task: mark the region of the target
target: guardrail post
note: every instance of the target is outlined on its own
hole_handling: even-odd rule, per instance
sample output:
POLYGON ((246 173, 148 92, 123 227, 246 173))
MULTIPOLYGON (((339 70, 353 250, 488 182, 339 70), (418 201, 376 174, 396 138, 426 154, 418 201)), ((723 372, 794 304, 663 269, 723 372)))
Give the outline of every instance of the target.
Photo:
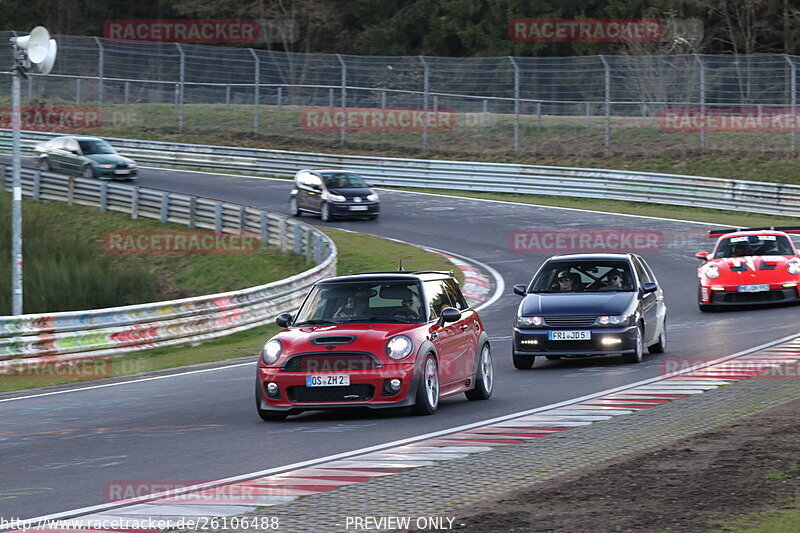
POLYGON ((231 88, 230 86, 226 86, 226 91, 225 102, 226 108, 229 108, 231 103, 231 88))
POLYGON ((422 146, 421 150, 424 154, 428 151, 429 143, 428 111, 429 103, 429 67, 427 62, 423 56, 418 56, 423 66, 423 104, 424 116, 422 138, 422 146))
POLYGON ((797 85, 796 66, 788 55, 784 55, 784 58, 790 66, 790 94, 792 123, 791 142, 791 151, 794 155, 797 151, 797 134, 798 130, 797 117, 797 85))
POLYGON ((585 106, 585 121, 584 125, 586 129, 590 128, 591 122, 592 111, 591 108, 591 103, 586 101, 585 106))
POLYGON ((605 117, 604 128, 604 146, 606 151, 608 151, 610 146, 611 123, 610 119, 611 109, 611 76, 609 63, 603 55, 598 55, 604 67, 604 113, 605 117))
POLYGON ((67 199, 68 205, 74 205, 74 186, 75 184, 74 177, 69 176, 67 184, 67 199))
POLYGON ((160 220, 162 223, 166 223, 169 217, 170 203, 170 193, 163 191, 161 201, 160 216, 160 220))
POLYGON ((75 91, 76 95, 75 99, 77 104, 81 103, 81 78, 76 78, 76 87, 75 91))
POLYGON ((41 171, 37 170, 34 174, 33 193, 33 199, 37 201, 40 200, 41 178, 41 171))
POLYGON ((387 91, 383 90, 381 92, 381 110, 384 111, 386 110, 386 92, 387 91))
POLYGON ((126 106, 129 105, 129 89, 130 83, 126 81, 124 84, 124 103, 126 106))
MULTIPOLYGON (((520 71, 516 59, 509 55, 508 57, 514 69, 514 152, 519 154, 520 148, 520 71)), ((540 104, 537 104, 537 126, 540 120, 540 104)))
POLYGON ((247 224, 246 215, 246 208, 242 206, 239 209, 238 224, 240 232, 245 232, 247 224))
POLYGON ((297 256, 302 254, 302 233, 298 224, 293 223, 294 248, 294 252, 297 256))
POLYGON ((314 252, 314 237, 313 232, 310 228, 306 233, 305 246, 305 252, 306 262, 311 263, 314 252))
POLYGON ((482 102, 482 114, 481 125, 483 126, 487 126, 488 124, 488 100, 484 99, 482 102))
POLYGON ((542 114, 542 102, 537 102, 536 105, 536 127, 541 130, 542 114))
POLYGON ((253 48, 249 49, 254 60, 254 103, 253 126, 254 133, 258 134, 259 130, 259 115, 260 93, 260 59, 253 48))
POLYGON ((277 103, 277 107, 282 107, 282 87, 277 87, 276 95, 277 103))
POLYGON ((133 187, 131 194, 131 219, 139 219, 139 208, 140 190, 138 186, 133 187))
POLYGON ((269 226, 267 213, 262 212, 259 214, 260 234, 260 240, 263 245, 269 245, 269 226))
POLYGON ((189 198, 189 227, 193 229, 196 228, 196 222, 197 198, 193 196, 189 198))
POLYGON ((700 131, 700 147, 701 151, 705 151, 706 147, 706 115, 705 80, 705 67, 699 54, 693 54, 698 65, 699 71, 699 87, 700 109, 701 120, 700 131))
POLYGON ((108 182, 100 182, 100 210, 104 212, 108 210, 108 182))
POLYGON ((346 115, 347 99, 347 92, 346 88, 347 78, 347 67, 341 55, 337 53, 336 56, 340 64, 341 72, 341 106, 343 117, 340 133, 340 145, 344 146, 346 139, 346 129, 347 119, 346 115))
POLYGON ((219 202, 215 202, 214 209, 214 217, 215 233, 222 233, 222 204, 219 202))
POLYGON ((323 261, 324 242, 320 236, 316 236, 314 243, 315 259, 315 264, 320 265, 323 261))
POLYGON ((281 251, 286 251, 286 239, 287 235, 286 234, 287 230, 286 225, 286 219, 281 218, 279 222, 279 247, 281 251))
POLYGON ((179 74, 179 92, 176 96, 178 109, 178 131, 182 133, 184 126, 184 102, 185 98, 184 94, 185 88, 185 55, 181 46, 180 43, 175 43, 176 46, 180 55, 179 74))
POLYGON ((93 37, 98 48, 98 110, 101 118, 101 122, 103 121, 102 117, 104 104, 104 48, 99 37, 93 37))

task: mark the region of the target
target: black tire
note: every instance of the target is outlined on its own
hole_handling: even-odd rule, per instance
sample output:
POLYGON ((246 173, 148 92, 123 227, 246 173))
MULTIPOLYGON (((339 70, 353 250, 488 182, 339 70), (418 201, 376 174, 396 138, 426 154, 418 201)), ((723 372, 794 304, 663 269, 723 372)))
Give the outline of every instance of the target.
POLYGON ((516 369, 523 370, 527 370, 532 368, 534 364, 535 360, 535 356, 519 355, 513 354, 513 364, 516 369))
POLYGON ((471 390, 465 392, 465 395, 468 400, 475 401, 486 400, 490 398, 493 390, 494 379, 493 364, 490 347, 486 342, 478 353, 479 360, 478 363, 478 370, 475 380, 475 387, 471 390))
POLYGON ((47 157, 40 157, 37 163, 38 169, 43 172, 49 172, 51 171, 51 167, 49 161, 47 157))
POLYGON ((91 179, 95 178, 94 172, 90 165, 85 165, 83 169, 82 176, 83 177, 87 179, 91 179))
POLYGON ((422 366, 422 373, 419 379, 419 384, 416 392, 415 403, 411 411, 417 415, 431 415, 435 413, 438 407, 439 399, 439 389, 438 368, 435 357, 431 354, 427 354, 422 366))
POLYGON ((555 361, 556 360, 560 360, 561 358, 560 356, 556 355, 547 355, 545 356, 547 360, 555 361))
POLYGON ((331 220, 331 217, 328 202, 321 204, 320 218, 323 222, 327 222, 331 220))
POLYGON ((286 419, 288 415, 282 412, 270 411, 261 409, 262 396, 261 391, 262 388, 257 379, 255 394, 256 407, 259 417, 264 421, 281 421, 286 419))
POLYGON ((302 216, 302 212, 298 207, 296 197, 295 199, 294 197, 290 199, 289 205, 289 209, 290 215, 294 217, 298 217, 302 216))
POLYGON ((666 323, 666 318, 663 324, 661 332, 659 336, 658 342, 648 347, 649 354, 660 354, 666 351, 667 340, 666 323))
POLYGON ((637 329, 637 338, 636 349, 634 353, 630 354, 623 354, 623 362, 627 364, 637 364, 642 362, 643 358, 644 346, 643 333, 641 325, 637 329))

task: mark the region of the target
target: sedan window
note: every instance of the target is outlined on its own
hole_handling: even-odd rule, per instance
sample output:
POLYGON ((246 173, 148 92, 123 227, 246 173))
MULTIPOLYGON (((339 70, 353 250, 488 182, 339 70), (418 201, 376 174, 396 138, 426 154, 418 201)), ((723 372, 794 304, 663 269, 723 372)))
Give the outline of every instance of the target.
POLYGON ((628 261, 589 261, 575 262, 557 261, 545 266, 537 275, 533 282, 532 292, 539 293, 565 293, 588 292, 623 291, 633 290, 633 278, 631 269, 628 261))
POLYGON ((100 140, 82 140, 78 142, 84 155, 99 154, 115 154, 116 152, 107 142, 100 140))

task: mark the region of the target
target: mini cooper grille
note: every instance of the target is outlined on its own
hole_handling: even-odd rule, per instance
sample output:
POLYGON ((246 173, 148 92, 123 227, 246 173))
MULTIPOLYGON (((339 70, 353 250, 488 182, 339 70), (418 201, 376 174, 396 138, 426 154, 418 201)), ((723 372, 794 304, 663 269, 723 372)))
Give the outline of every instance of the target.
POLYGON ((331 353, 315 353, 300 355, 294 357, 287 361, 282 370, 289 371, 324 372, 354 371, 374 369, 379 367, 377 361, 370 355, 362 353, 329 352, 331 353))
POLYGON ((352 335, 339 335, 335 336, 322 336, 314 338, 311 341, 312 344, 319 345, 327 345, 334 344, 338 345, 345 344, 349 344, 355 341, 356 337, 352 335))
POLYGON ((597 316, 581 315, 576 316, 563 316, 545 317, 545 322, 548 326, 565 327, 585 327, 594 325, 597 316))
POLYGON ((287 393, 290 401, 301 403, 337 403, 369 401, 374 395, 374 386, 365 384, 358 384, 349 386, 335 387, 317 387, 291 386, 287 388, 287 393))

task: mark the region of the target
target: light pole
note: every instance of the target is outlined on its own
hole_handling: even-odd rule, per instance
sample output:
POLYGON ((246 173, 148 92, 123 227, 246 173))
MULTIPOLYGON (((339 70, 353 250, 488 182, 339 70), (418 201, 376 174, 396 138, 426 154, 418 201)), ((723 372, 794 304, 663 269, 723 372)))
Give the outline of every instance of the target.
POLYGON ((14 65, 12 69, 12 277, 12 315, 21 315, 23 311, 23 295, 22 272, 23 263, 22 244, 22 194, 20 168, 20 131, 21 127, 20 100, 20 77, 26 77, 29 69, 45 74, 49 73, 54 63, 57 51, 56 41, 50 38, 49 33, 43 26, 36 26, 28 36, 11 38, 10 42, 13 50, 14 65))

